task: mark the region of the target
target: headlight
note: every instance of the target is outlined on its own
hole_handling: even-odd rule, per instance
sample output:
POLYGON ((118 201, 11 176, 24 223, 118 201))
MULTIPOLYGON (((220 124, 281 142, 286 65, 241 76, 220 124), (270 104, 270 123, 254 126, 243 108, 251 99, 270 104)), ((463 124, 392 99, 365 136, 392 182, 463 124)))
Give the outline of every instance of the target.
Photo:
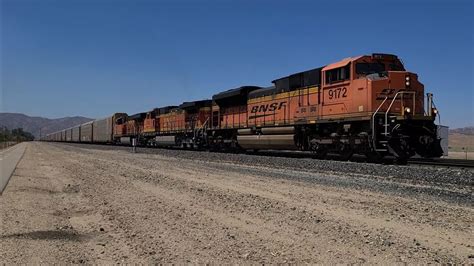
POLYGON ((407 85, 405 86, 410 86, 410 81, 407 80, 405 84, 407 85))
POLYGON ((411 111, 412 110, 408 107, 405 107, 404 111, 405 109, 405 113, 410 113, 411 111))
POLYGON ((438 113, 438 110, 435 108, 433 108, 432 111, 435 115, 436 114, 438 113))
POLYGON ((406 76, 405 78, 407 82, 408 81, 410 80, 410 76, 406 76))

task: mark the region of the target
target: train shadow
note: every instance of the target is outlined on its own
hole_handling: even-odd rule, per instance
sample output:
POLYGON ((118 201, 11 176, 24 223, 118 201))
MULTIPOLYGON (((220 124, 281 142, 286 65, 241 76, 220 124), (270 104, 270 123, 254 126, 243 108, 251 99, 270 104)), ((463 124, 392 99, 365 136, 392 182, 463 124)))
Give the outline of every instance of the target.
POLYGON ((56 240, 77 241, 81 241, 84 237, 74 231, 56 230, 40 230, 38 231, 34 231, 4 235, 0 236, 0 239, 10 239, 8 238, 17 239, 21 239, 42 240, 56 240))

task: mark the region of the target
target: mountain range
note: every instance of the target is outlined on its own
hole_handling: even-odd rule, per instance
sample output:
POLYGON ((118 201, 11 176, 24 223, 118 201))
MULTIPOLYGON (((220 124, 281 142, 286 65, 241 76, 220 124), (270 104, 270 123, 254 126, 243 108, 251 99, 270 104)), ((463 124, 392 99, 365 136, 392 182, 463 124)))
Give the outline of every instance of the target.
POLYGON ((468 127, 454 129, 450 129, 450 133, 456 133, 466 135, 474 135, 474 127, 472 126, 468 127))
POLYGON ((92 118, 78 116, 53 119, 38 117, 26 116, 28 115, 17 113, 0 113, 0 127, 5 127, 9 129, 23 128, 24 131, 29 132, 35 136, 35 138, 39 138, 40 134, 43 135, 84 123, 93 120, 92 118))

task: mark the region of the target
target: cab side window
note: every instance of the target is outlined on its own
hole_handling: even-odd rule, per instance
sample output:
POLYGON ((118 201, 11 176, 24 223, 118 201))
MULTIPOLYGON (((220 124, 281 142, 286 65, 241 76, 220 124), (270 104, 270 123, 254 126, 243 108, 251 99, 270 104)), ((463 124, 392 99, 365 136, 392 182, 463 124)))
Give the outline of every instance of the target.
POLYGON ((347 65, 347 66, 334 69, 326 71, 325 74, 325 78, 326 84, 336 83, 339 82, 350 79, 350 64, 347 65))

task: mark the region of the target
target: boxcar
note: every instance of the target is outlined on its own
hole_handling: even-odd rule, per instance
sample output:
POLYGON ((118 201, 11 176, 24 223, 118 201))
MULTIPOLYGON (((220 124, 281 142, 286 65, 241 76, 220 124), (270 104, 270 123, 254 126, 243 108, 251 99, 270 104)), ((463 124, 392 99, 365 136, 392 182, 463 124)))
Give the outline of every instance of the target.
POLYGON ((80 142, 80 126, 76 126, 71 129, 72 133, 71 141, 74 142, 80 142))
POLYGON ((101 119, 93 121, 93 142, 98 143, 112 143, 113 139, 115 120, 125 116, 127 115, 123 113, 115 113, 114 115, 101 119))
POLYGON ((93 121, 93 129, 94 133, 93 138, 93 142, 100 143, 105 143, 110 142, 112 141, 113 127, 112 117, 108 117, 106 118, 93 121))
POLYGON ((68 129, 66 129, 65 132, 65 141, 67 142, 71 142, 72 140, 72 129, 70 128, 68 129))
POLYGON ((83 142, 92 142, 93 138, 93 133, 94 135, 93 128, 93 121, 80 125, 80 141, 83 142))

